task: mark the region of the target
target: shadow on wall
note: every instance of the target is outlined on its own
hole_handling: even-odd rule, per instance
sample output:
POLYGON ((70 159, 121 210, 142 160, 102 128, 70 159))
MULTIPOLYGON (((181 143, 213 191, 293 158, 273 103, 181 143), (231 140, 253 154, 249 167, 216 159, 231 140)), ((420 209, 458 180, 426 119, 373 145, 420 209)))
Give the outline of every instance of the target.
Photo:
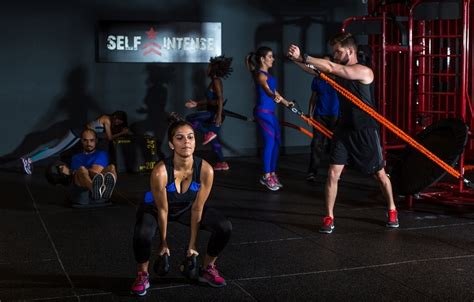
MULTIPOLYGON (((193 64, 192 67, 192 82, 194 87, 192 89, 192 97, 189 97, 186 101, 189 99, 197 100, 201 100, 205 99, 206 95, 207 85, 206 87, 206 82, 209 78, 207 74, 207 66, 209 65, 199 64, 193 64)), ((184 101, 182 105, 184 108, 184 101)), ((188 113, 187 110, 186 113, 188 113)))
MULTIPOLYGON (((201 64, 194 64, 192 67, 192 84, 193 86, 191 90, 192 94, 186 97, 179 105, 180 106, 179 111, 183 112, 182 116, 185 117, 190 114, 194 113, 198 111, 205 110, 207 106, 204 104, 192 109, 185 108, 185 102, 189 100, 200 101, 206 100, 206 93, 207 87, 211 84, 206 82, 209 78, 206 71, 207 65, 201 64)), ((209 149, 206 147, 202 147, 200 143, 204 140, 196 138, 196 151, 200 151, 204 149, 209 149)), ((197 136, 202 136, 202 133, 199 131, 195 131, 197 136)), ((209 157, 201 154, 198 156, 205 157, 209 157)))
MULTIPOLYGON (((94 116, 99 116, 105 112, 102 107, 100 107, 97 101, 91 96, 87 90, 88 78, 88 74, 87 69, 83 66, 77 66, 70 71, 66 78, 66 91, 63 97, 60 98, 55 111, 65 112, 69 120, 71 125, 70 127, 78 127, 84 125, 89 122, 88 115, 90 112, 94 116)), ((49 115, 53 117, 56 113, 49 115)))
POLYGON ((134 123, 130 126, 133 133, 141 135, 146 134, 154 136, 157 140, 158 152, 158 157, 162 158, 165 156, 160 148, 165 138, 168 125, 168 114, 165 110, 168 100, 168 86, 175 78, 175 67, 157 64, 148 64, 144 67, 147 73, 146 86, 146 93, 141 107, 137 109, 138 113, 145 115, 144 119, 134 123))
POLYGON ((74 67, 66 74, 64 83, 65 87, 64 91, 64 95, 57 99, 54 103, 39 120, 34 126, 34 131, 26 135, 18 146, 11 152, 0 157, 0 164, 4 164, 41 148, 49 146, 53 141, 61 138, 72 128, 82 127, 88 122, 87 118, 89 111, 98 116, 103 111, 100 107, 97 102, 90 94, 87 90, 87 70, 82 64, 74 67), (61 120, 45 128, 44 126, 61 118, 61 120))

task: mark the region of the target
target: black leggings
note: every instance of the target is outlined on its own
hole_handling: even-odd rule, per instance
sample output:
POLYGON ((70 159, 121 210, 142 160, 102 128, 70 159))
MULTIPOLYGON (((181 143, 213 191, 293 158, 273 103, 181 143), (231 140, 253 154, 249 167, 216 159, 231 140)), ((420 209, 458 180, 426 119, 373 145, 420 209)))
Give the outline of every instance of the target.
MULTIPOLYGON (((133 244, 135 259, 138 263, 143 263, 149 261, 151 254, 152 240, 159 226, 157 219, 157 208, 152 204, 143 204, 138 207, 136 218, 136 223, 134 231, 133 244)), ((200 224, 200 229, 211 232, 211 236, 207 248, 207 254, 212 257, 217 257, 229 241, 232 230, 232 223, 218 211, 212 208, 204 207, 200 224)), ((168 221, 176 221, 184 225, 190 226, 191 210, 189 210, 175 218, 168 217, 168 221)))

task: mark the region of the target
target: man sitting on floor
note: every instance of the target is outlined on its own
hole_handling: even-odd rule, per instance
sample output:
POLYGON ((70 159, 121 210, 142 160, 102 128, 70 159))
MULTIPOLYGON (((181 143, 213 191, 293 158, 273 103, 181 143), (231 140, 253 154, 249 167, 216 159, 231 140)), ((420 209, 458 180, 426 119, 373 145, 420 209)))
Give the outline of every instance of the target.
POLYGON ((106 151, 96 150, 97 138, 96 132, 90 129, 85 129, 81 134, 81 141, 83 149, 83 152, 72 156, 71 167, 73 183, 78 187, 86 189, 90 191, 91 200, 109 200, 112 194, 116 183, 117 176, 114 164, 110 164, 108 153, 106 151))

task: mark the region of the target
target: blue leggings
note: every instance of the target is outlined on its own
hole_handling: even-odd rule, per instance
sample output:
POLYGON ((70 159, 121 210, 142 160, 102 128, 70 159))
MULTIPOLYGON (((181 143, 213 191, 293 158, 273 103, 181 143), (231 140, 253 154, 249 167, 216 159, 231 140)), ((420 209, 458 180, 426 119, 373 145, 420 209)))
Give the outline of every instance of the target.
POLYGON ((280 128, 279 123, 276 117, 272 111, 260 109, 256 109, 254 112, 255 119, 259 127, 259 131, 264 141, 263 164, 264 168, 264 173, 275 172, 277 164, 279 153, 279 148, 281 143, 281 139, 280 128))
MULTIPOLYGON (((211 131, 219 135, 220 127, 218 127, 214 124, 215 114, 209 111, 200 111, 186 116, 186 120, 193 125, 194 129, 201 132, 201 133, 205 134, 211 131)), ((219 162, 224 162, 224 158, 221 145, 218 137, 210 142, 212 146, 213 150, 217 156, 219 162)))
POLYGON ((69 149, 75 145, 80 141, 80 137, 76 136, 70 129, 67 134, 55 145, 51 147, 45 147, 38 149, 23 156, 23 158, 31 158, 31 162, 36 162, 50 157, 56 155, 69 149))

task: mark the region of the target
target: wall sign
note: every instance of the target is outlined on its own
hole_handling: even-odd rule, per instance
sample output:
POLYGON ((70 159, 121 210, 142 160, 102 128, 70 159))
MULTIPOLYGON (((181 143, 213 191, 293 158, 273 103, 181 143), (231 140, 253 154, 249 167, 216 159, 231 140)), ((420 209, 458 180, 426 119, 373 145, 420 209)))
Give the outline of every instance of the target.
POLYGON ((177 63, 207 63, 210 57, 221 55, 221 22, 176 22, 164 23, 142 22, 125 22, 101 21, 98 26, 97 41, 97 58, 99 62, 132 62, 143 63, 154 62, 177 63))

